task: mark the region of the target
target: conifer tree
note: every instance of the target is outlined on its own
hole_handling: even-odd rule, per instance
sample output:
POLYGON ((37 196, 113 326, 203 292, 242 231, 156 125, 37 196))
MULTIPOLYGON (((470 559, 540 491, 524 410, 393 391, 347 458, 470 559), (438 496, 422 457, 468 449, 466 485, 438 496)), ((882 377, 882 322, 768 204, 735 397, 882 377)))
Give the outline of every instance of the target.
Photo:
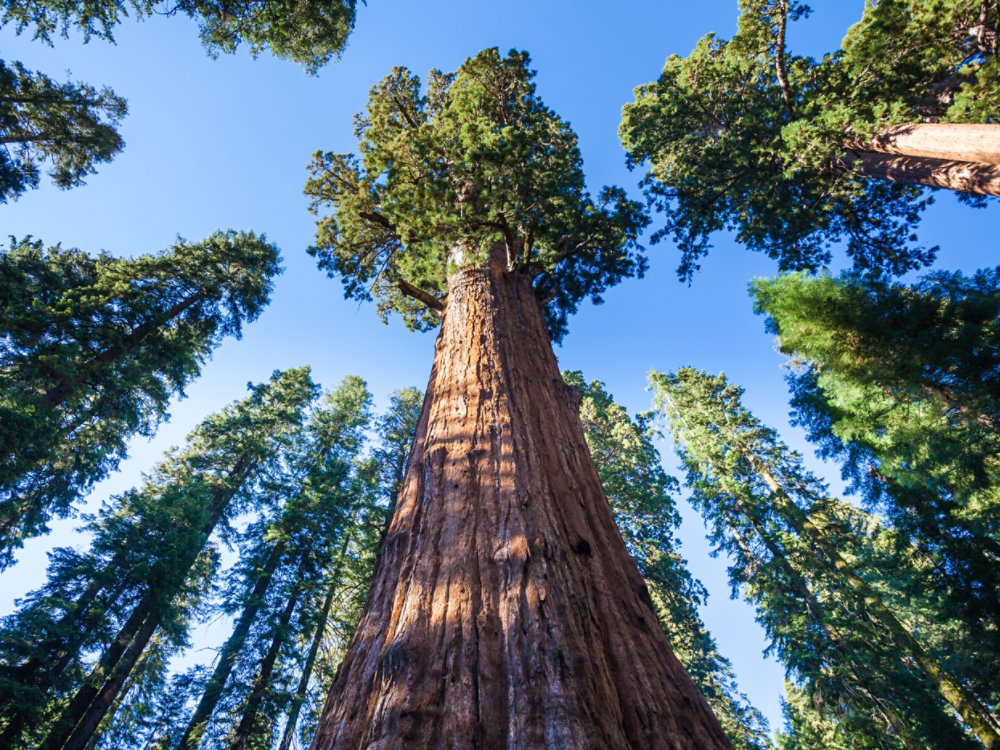
POLYGON ((961 678, 948 673, 852 563, 849 543, 863 535, 851 532, 851 509, 827 497, 824 486, 802 467, 801 460, 741 405, 742 390, 728 384, 725 379, 683 368, 674 375, 652 374, 659 405, 666 412, 693 491, 692 500, 713 527, 714 540, 737 559, 732 573, 734 585, 747 584, 761 619, 785 663, 802 678, 814 678, 833 671, 844 701, 854 690, 871 694, 870 715, 881 711, 907 746, 968 746, 960 727, 964 724, 983 747, 996 748, 1000 742, 999 720, 961 678), (948 707, 961 718, 961 726, 949 717, 948 707))
POLYGON ((646 216, 619 188, 604 189, 596 201, 586 192, 575 135, 536 95, 526 54, 491 49, 469 59, 454 73, 431 72, 426 87, 408 70, 398 68, 371 90, 367 110, 356 120, 361 156, 318 153, 306 189, 320 218, 314 251, 323 268, 342 277, 348 297, 377 300, 380 313, 396 312, 413 329, 442 324, 430 382, 398 503, 385 538, 365 609, 312 741, 316 750, 393 742, 414 745, 538 745, 623 747, 652 745, 669 736, 679 747, 722 748, 731 746, 702 697, 671 652, 644 583, 622 542, 587 449, 571 394, 559 376, 545 324, 557 339, 579 302, 645 267, 635 240, 646 216))
POLYGON ((90 551, 69 568, 57 567, 45 588, 5 624, 3 672, 5 719, 2 738, 8 746, 82 750, 89 742, 157 632, 175 649, 184 642, 190 604, 180 605, 202 595, 215 572, 217 555, 208 540, 239 512, 260 502, 255 486, 280 457, 282 443, 297 426, 316 391, 306 368, 277 373, 268 382, 252 388, 250 396, 209 417, 189 436, 187 448, 173 452, 150 474, 142 488, 127 493, 91 524, 94 538, 90 551), (84 658, 89 651, 100 653, 95 663, 87 664, 84 658))
MULTIPOLYGON (((345 535, 349 534, 355 522, 355 507, 366 499, 355 470, 370 418, 371 398, 362 379, 352 375, 325 397, 291 450, 286 476, 271 480, 264 492, 288 499, 278 505, 275 516, 265 517, 248 529, 245 549, 233 577, 227 609, 240 611, 233 630, 220 651, 217 663, 176 747, 185 750, 196 748, 216 707, 225 694, 240 693, 246 683, 226 686, 234 670, 253 672, 260 659, 252 641, 262 633, 293 643, 297 635, 290 623, 294 608, 286 609, 289 602, 303 601, 303 608, 325 593, 328 570, 345 535), (270 627, 284 609, 288 613, 283 627, 270 627)), ((249 716, 243 734, 250 734, 258 707, 244 712, 249 716)), ((300 631, 311 618, 300 612, 296 628, 300 631)), ((267 688, 269 678, 261 673, 261 678, 249 677, 267 688)), ((211 744, 223 743, 227 730, 211 744)))
POLYGON ((280 271, 277 249, 262 237, 229 231, 196 243, 178 242, 167 252, 127 259, 44 246, 39 241, 16 242, 0 256, 0 501, 0 566, 8 564, 22 540, 44 532, 49 518, 67 516, 76 500, 114 467, 124 455, 127 440, 134 435, 150 435, 165 417, 168 402, 198 375, 202 365, 224 336, 239 336, 244 323, 256 319, 268 301, 273 277, 280 271))
POLYGON ((421 411, 423 395, 417 388, 406 388, 391 394, 388 410, 375 421, 377 441, 371 457, 358 466, 361 489, 366 488, 365 501, 356 505, 353 526, 343 533, 339 548, 328 567, 326 585, 313 622, 307 626, 308 645, 285 716, 285 723, 277 749, 287 750, 298 734, 301 746, 306 746, 315 729, 318 708, 323 704, 314 696, 327 690, 359 617, 371 576, 377 550, 381 547, 398 498, 409 450, 421 411), (303 708, 309 709, 303 718, 303 708))
POLYGON ((97 89, 82 83, 57 83, 43 73, 27 70, 20 62, 0 60, 0 139, 4 146, 0 151, 0 204, 15 199, 29 189, 39 186, 41 168, 49 162, 51 179, 60 189, 82 185, 86 176, 95 172, 94 164, 110 161, 125 145, 116 128, 127 110, 125 101, 108 88, 97 89))
POLYGON ((93 38, 114 42, 113 29, 131 14, 140 20, 156 15, 184 15, 198 22, 202 44, 210 54, 231 53, 244 44, 254 56, 266 51, 277 57, 297 62, 313 73, 341 52, 353 27, 356 13, 356 0, 290 0, 261 4, 233 2, 229 0, 186 0, 173 4, 150 0, 110 0, 57 2, 53 0, 7 0, 4 4, 0 26, 11 24, 17 33, 30 30, 34 38, 50 43, 54 34, 68 37, 70 30, 81 34, 86 42, 93 38))
POLYGON ((830 262, 832 245, 844 241, 857 270, 902 273, 929 263, 937 249, 918 245, 914 232, 927 199, 923 187, 945 187, 978 195, 969 202, 982 205, 982 195, 1000 195, 1000 124, 996 123, 998 84, 1000 5, 994 0, 884 0, 866 4, 863 18, 849 31, 842 48, 819 61, 789 52, 786 38, 790 23, 809 14, 808 5, 794 0, 741 0, 737 33, 729 41, 706 35, 687 58, 669 57, 657 82, 636 88, 636 100, 625 107, 620 133, 631 166, 650 165, 644 183, 650 203, 665 215, 666 222, 653 239, 672 238, 683 253, 678 275, 690 281, 715 232, 729 228, 746 247, 777 259, 781 270, 815 269, 830 262))
POLYGON ((969 278, 959 273, 935 272, 913 286, 858 278, 854 275, 809 277, 797 274, 752 283, 756 311, 768 315, 768 331, 777 334, 779 347, 800 366, 791 379, 795 420, 804 425, 824 456, 843 460, 845 477, 871 508, 884 512, 910 543, 938 561, 928 579, 961 610, 970 639, 982 643, 985 651, 1000 654, 1000 470, 1000 411, 1000 269, 982 271, 969 278))
POLYGON ((616 403, 600 381, 586 382, 581 372, 563 372, 565 383, 580 390, 580 416, 586 440, 616 521, 630 555, 636 563, 648 587, 659 618, 674 652, 706 698, 733 744, 739 750, 764 750, 771 747, 766 720, 738 690, 731 665, 719 652, 713 638, 700 618, 696 607, 705 601, 707 593, 701 583, 692 577, 679 551, 679 542, 673 534, 681 522, 672 495, 678 488, 676 480, 664 472, 659 453, 653 444, 648 414, 630 418, 625 409, 616 403))
MULTIPOLYGON (((11 25, 17 34, 28 31, 36 38, 52 45, 53 35, 68 37, 71 30, 82 35, 84 42, 96 38, 114 42, 113 29, 131 13, 139 20, 155 15, 183 15, 198 21, 201 41, 209 54, 232 53, 243 44, 254 56, 266 51, 280 58, 299 62, 311 75, 343 51, 354 25, 357 0, 281 0, 276 2, 248 3, 229 0, 185 0, 176 4, 154 0, 6 0, 0 12, 0 27, 11 25)), ((20 62, 0 60, 0 193, 0 204, 17 198, 27 189, 39 186, 41 165, 51 161, 51 176, 55 185, 63 189, 81 185, 97 163, 110 161, 125 146, 117 128, 127 109, 126 101, 106 87, 99 90, 84 83, 57 83, 43 73, 26 70, 20 62)))

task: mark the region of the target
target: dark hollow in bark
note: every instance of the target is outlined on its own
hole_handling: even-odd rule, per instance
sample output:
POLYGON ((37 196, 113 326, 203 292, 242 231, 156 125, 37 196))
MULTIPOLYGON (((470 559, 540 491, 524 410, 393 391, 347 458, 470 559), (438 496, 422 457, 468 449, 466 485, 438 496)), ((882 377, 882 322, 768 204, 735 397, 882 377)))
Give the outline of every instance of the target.
POLYGON ((467 268, 452 276, 430 380, 405 479, 359 625, 325 707, 312 746, 316 750, 336 748, 638 748, 732 748, 705 701, 670 650, 645 585, 624 546, 587 447, 571 392, 563 383, 528 276, 483 268, 467 268))

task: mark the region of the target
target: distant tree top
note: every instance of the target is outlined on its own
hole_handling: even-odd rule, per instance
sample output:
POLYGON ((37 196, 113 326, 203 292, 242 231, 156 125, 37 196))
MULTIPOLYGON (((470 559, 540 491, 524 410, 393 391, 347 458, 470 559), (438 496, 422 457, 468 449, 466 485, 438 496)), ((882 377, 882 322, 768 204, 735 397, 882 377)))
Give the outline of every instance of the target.
POLYGON ((585 295, 600 303, 600 292, 625 277, 642 274, 646 265, 636 235, 649 222, 640 204, 628 199, 623 189, 606 186, 594 200, 586 189, 576 134, 536 96, 528 53, 512 51, 502 58, 494 47, 468 59, 454 74, 431 70, 425 85, 407 69, 398 67, 371 90, 366 110, 354 119, 360 155, 316 152, 305 191, 318 215, 316 245, 309 250, 329 274, 342 277, 347 297, 363 300, 376 299, 381 316, 396 311, 413 330, 436 326, 450 274, 459 268, 487 264, 491 255, 508 270, 529 274, 544 301, 551 330, 556 339, 565 332, 566 320, 585 295))
POLYGON ((211 54, 234 52, 239 45, 245 44, 253 55, 268 51, 277 57, 301 63, 309 72, 314 72, 342 51, 355 22, 357 0, 270 0, 266 2, 243 2, 238 0, 79 0, 5 0, 1 25, 12 24, 18 33, 31 29, 34 38, 51 42, 53 33, 67 36, 71 29, 82 34, 85 40, 97 38, 113 41, 113 28, 132 12, 138 18, 160 15, 185 15, 199 22, 201 41, 211 54))

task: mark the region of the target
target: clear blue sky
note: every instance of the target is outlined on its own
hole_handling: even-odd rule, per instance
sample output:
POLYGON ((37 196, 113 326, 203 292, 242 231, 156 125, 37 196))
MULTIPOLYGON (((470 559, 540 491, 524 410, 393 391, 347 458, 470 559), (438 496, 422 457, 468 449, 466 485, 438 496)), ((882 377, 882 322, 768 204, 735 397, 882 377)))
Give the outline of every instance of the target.
MULTIPOLYGON (((353 151, 352 115, 363 108, 368 89, 397 64, 423 75, 433 67, 451 71, 484 46, 525 49, 532 54, 540 96, 578 131, 590 187, 619 183, 636 193, 639 175, 627 172, 616 134, 621 109, 635 86, 655 79, 667 54, 686 55, 708 31, 729 37, 736 26, 736 0, 607 3, 555 0, 482 3, 463 0, 374 0, 359 9, 357 27, 341 60, 310 78, 293 64, 241 54, 210 60, 199 46, 195 26, 183 18, 158 18, 116 29, 117 46, 58 39, 53 49, 0 30, 4 56, 54 76, 110 86, 130 103, 124 126, 125 151, 80 188, 65 192, 46 186, 0 208, 0 235, 32 235, 50 243, 124 255, 163 249, 178 235, 195 241, 222 227, 264 232, 282 248, 286 270, 277 282, 271 305, 240 341, 226 341, 153 440, 133 441, 129 460, 91 495, 90 511, 111 494, 128 488, 206 415, 244 394, 246 382, 264 380, 273 369, 310 364, 316 380, 331 387, 349 373, 366 378, 381 407, 395 388, 426 385, 433 351, 433 335, 409 334, 397 320, 383 327, 371 306, 343 301, 339 282, 325 278, 304 251, 312 240, 313 222, 301 192, 310 155, 316 150, 353 151)), ((747 389, 746 404, 802 452, 812 455, 800 432, 789 428, 782 361, 745 294, 750 277, 774 274, 773 264, 720 236, 690 289, 675 281, 677 253, 667 242, 650 249, 651 269, 644 280, 629 280, 605 294, 605 305, 583 307, 558 353, 561 366, 600 380, 631 412, 649 408, 645 373, 688 365, 726 374, 747 389)), ((781 725, 782 667, 762 657, 763 637, 748 606, 729 599, 724 560, 710 559, 701 520, 683 504, 683 553, 712 595, 702 614, 724 653, 732 660, 741 686, 777 729, 781 725)), ((996 262, 998 206, 975 212, 943 194, 924 220, 923 239, 941 245, 940 267, 969 271, 996 262)), ((848 26, 860 16, 864 0, 816 0, 813 17, 790 28, 789 43, 795 52, 816 55, 838 46, 848 26)), ((14 600, 44 581, 45 552, 54 545, 85 544, 70 519, 20 552, 20 565, 0 576, 0 614, 12 610, 14 600)), ((218 626, 195 631, 196 644, 202 648, 225 636, 218 626)), ((837 467, 811 464, 837 488, 837 467)), ((664 444, 664 461, 672 471, 675 459, 664 444)))

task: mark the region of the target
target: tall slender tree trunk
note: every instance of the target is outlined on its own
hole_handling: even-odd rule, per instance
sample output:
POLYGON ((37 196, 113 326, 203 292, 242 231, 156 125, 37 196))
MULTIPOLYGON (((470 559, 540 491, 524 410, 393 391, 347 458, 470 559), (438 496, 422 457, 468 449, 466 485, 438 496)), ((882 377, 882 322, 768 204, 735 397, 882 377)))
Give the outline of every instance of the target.
POLYGON ((251 591, 235 628, 223 647, 216 667, 207 683, 201 698, 177 746, 178 750, 194 750, 198 745, 206 724, 214 711, 238 656, 245 642, 257 614, 264 603, 264 597, 285 550, 285 543, 279 542, 274 546, 251 591))
POLYGON ((958 714, 984 746, 990 750, 1000 750, 1000 729, 995 719, 977 697, 951 678, 882 601, 881 597, 858 575, 810 518, 788 497, 778 481, 747 449, 740 447, 746 458, 772 491, 772 498, 797 535, 810 541, 820 549, 837 572, 862 599, 869 616, 878 621, 921 668, 935 686, 939 694, 958 714))
POLYGON ((346 531, 339 555, 320 613, 317 624, 297 686, 296 692, 291 701, 278 750, 288 750, 295 732, 301 708, 305 701, 312 672, 322 642, 334 597, 341 584, 341 572, 344 558, 351 539, 351 534, 346 531))
POLYGON ((61 750, 85 750, 98 727, 111 708, 125 683, 159 625, 161 618, 158 612, 145 621, 134 639, 128 646, 103 686, 96 694, 93 700, 70 735, 61 746, 61 750))
POLYGON ((868 142, 849 144, 851 151, 841 160, 845 167, 857 169, 863 176, 984 195, 1000 196, 1000 124, 915 123, 895 126, 887 129, 868 142))
POLYGON ((289 625, 301 592, 302 575, 308 559, 308 549, 302 556, 290 597, 274 628, 271 643, 258 669, 240 721, 230 739, 230 750, 243 750, 249 741, 257 718, 262 700, 270 684, 274 667, 287 634, 289 625))
MULTIPOLYGON (((90 629, 97 625, 101 613, 94 606, 100 593, 108 587, 108 582, 95 577, 74 604, 52 628, 53 634, 70 633, 66 635, 57 635, 40 644, 48 648, 48 653, 44 656, 33 655, 19 666, 3 670, 5 677, 42 697, 52 688, 77 656, 90 629)), ((24 706, 12 702, 0 709, 0 716, 7 716, 8 720, 0 736, 0 748, 8 747, 20 736, 27 724, 31 711, 31 706, 24 706)), ((125 582, 120 580, 115 583, 107 600, 112 601, 124 587, 125 582)))
POLYGON ((507 748, 732 748, 707 704, 670 650, 644 583, 625 548, 585 442, 572 393, 562 381, 529 277, 492 268, 465 268, 451 278, 429 386, 399 500, 358 627, 322 715, 313 744, 313 749, 422 747, 507 748))
POLYGON ((200 543, 192 546, 184 563, 169 575, 153 573, 150 588, 134 609, 114 640, 102 654, 101 658, 59 717, 38 750, 82 750, 87 744, 161 620, 163 615, 222 516, 226 507, 251 470, 254 462, 250 456, 242 454, 228 473, 228 486, 217 491, 206 511, 206 516, 199 535, 200 543))

